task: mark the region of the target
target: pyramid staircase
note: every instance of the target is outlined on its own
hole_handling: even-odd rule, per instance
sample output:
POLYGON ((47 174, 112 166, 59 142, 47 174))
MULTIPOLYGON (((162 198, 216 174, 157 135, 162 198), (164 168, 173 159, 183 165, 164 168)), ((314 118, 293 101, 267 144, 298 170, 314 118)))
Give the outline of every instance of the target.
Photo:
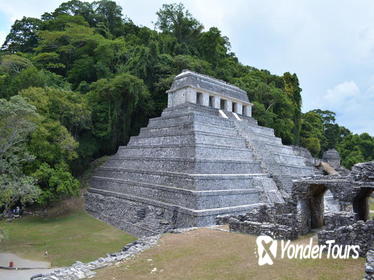
POLYGON ((86 196, 87 210, 99 218, 138 236, 164 232, 173 228, 199 226, 214 224, 216 215, 229 214, 242 214, 263 203, 284 202, 282 195, 287 194, 288 185, 295 176, 309 175, 313 173, 312 168, 306 166, 302 157, 296 156, 292 148, 282 145, 280 138, 275 137, 272 129, 259 126, 253 118, 236 115, 216 109, 190 103, 185 103, 178 106, 167 108, 163 111, 161 117, 150 119, 147 127, 141 129, 139 135, 131 138, 127 146, 123 146, 102 166, 96 170, 91 180, 91 187, 86 196), (279 184, 274 177, 282 177, 279 184))

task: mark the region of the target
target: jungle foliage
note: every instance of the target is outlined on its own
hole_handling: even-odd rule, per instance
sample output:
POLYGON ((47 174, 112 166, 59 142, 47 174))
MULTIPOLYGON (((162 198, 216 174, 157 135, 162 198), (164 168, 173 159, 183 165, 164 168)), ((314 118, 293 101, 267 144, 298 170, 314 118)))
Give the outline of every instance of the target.
MULTIPOLYGON (((72 0, 60 5, 55 11, 45 13, 39 18, 24 18, 15 21, 1 49, 0 64, 0 112, 11 110, 20 117, 17 121, 32 122, 30 128, 19 132, 20 142, 12 149, 0 155, 7 166, 0 168, 0 180, 18 180, 17 184, 26 184, 37 187, 40 192, 37 201, 43 205, 79 192, 79 183, 76 178, 92 160, 107 154, 112 154, 153 117, 158 116, 166 106, 167 98, 165 91, 170 87, 173 77, 184 69, 188 69, 219 78, 236 85, 247 91, 249 98, 254 104, 254 116, 261 125, 274 128, 276 135, 282 138, 284 144, 305 146, 316 157, 329 148, 337 148, 343 157, 343 163, 348 167, 358 161, 374 159, 374 139, 367 134, 354 135, 347 129, 335 123, 335 113, 328 111, 316 110, 303 114, 301 110, 302 103, 300 86, 296 74, 286 73, 280 76, 271 74, 270 72, 241 64, 235 54, 231 52, 229 39, 221 34, 219 29, 212 27, 207 29, 180 4, 164 4, 158 12, 154 29, 137 25, 123 15, 122 8, 111 0, 102 0, 91 3, 72 0), (19 149, 25 150, 24 159, 9 160, 20 156, 19 149)), ((6 123, 13 120, 1 119, 0 130, 10 129, 6 123)), ((11 140, 2 138, 0 144, 11 140)))

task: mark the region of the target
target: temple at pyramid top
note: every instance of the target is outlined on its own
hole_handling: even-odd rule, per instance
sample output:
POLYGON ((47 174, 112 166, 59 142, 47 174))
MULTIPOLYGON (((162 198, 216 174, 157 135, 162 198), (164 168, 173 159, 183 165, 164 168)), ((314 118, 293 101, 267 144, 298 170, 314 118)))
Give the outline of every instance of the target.
POLYGON ((315 174, 314 166, 308 165, 307 158, 294 147, 283 145, 281 139, 275 136, 272 128, 259 126, 256 120, 251 117, 251 105, 246 92, 223 81, 187 70, 176 76, 168 92, 168 108, 164 109, 160 116, 150 119, 147 126, 140 129, 138 136, 132 136, 126 146, 120 146, 116 154, 108 158, 106 162, 96 169, 90 181, 90 187, 86 194, 86 208, 91 214, 128 232, 137 236, 152 235, 178 228, 215 225, 217 215, 233 215, 244 214, 261 204, 285 203, 290 197, 294 179, 315 174))
POLYGON ((174 80, 171 87, 167 92, 168 96, 168 107, 173 107, 187 102, 201 105, 236 113, 240 115, 251 117, 253 104, 249 102, 247 92, 235 86, 220 80, 188 70, 184 70, 181 74, 177 75, 174 80))

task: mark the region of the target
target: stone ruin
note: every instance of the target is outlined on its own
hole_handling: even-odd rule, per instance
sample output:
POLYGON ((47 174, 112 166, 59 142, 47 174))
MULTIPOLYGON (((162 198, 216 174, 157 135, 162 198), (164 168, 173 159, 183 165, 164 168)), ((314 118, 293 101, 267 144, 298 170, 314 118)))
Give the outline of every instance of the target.
POLYGON ((344 176, 336 175, 317 175, 296 180, 295 179, 290 199, 281 205, 263 205, 244 215, 234 216, 217 216, 217 223, 228 223, 231 231, 235 231, 259 235, 264 234, 269 235, 277 239, 295 239, 300 235, 306 234, 317 229, 318 233, 318 243, 326 245, 327 240, 335 240, 335 244, 344 245, 360 245, 359 256, 365 256, 370 249, 374 247, 374 220, 369 217, 369 199, 374 190, 374 162, 356 164, 348 175, 344 176), (331 211, 331 207, 326 207, 326 203, 334 204, 335 210, 331 211), (331 196, 328 201, 324 197, 328 191, 331 196))
MULTIPOLYGON (((91 180, 91 186, 86 195, 86 208, 93 215, 136 236, 152 235, 178 228, 206 226, 215 224, 217 215, 229 215, 234 216, 243 215, 260 206, 277 207, 281 208, 292 200, 293 180, 323 173, 314 166, 314 160, 304 148, 283 145, 280 138, 275 137, 273 129, 259 126, 256 120, 252 118, 252 106, 246 92, 237 87, 216 79, 187 70, 176 76, 168 92, 168 106, 159 117, 150 119, 147 127, 141 129, 139 135, 132 137, 127 145, 120 147, 115 155, 111 156, 107 162, 96 170, 91 180)), ((275 217, 286 223, 284 213, 275 217)))
POLYGON ((366 257, 365 272, 364 280, 374 280, 374 249, 370 249, 368 252, 366 257))
POLYGON ((176 76, 168 93, 168 106, 158 118, 150 119, 147 127, 141 129, 139 135, 131 138, 127 146, 119 147, 118 151, 103 165, 95 170, 86 198, 86 209, 95 216, 136 236, 147 236, 169 231, 177 228, 198 227, 225 223, 229 224, 230 230, 254 234, 267 234, 280 239, 292 239, 317 229, 320 244, 332 238, 340 244, 360 244, 362 256, 370 249, 374 240, 374 222, 369 219, 368 200, 374 189, 374 162, 355 165, 351 172, 340 166, 340 155, 334 150, 328 150, 321 160, 313 158, 305 148, 283 145, 280 138, 275 137, 273 129, 260 126, 252 116, 252 106, 245 91, 219 80, 187 70, 176 76))
POLYGON ((294 146, 284 146, 271 128, 259 126, 256 120, 252 118, 252 106, 246 92, 237 87, 210 77, 186 70, 175 77, 168 94, 168 105, 159 118, 150 119, 147 127, 141 129, 139 135, 131 138, 127 146, 123 146, 104 164, 96 169, 91 179, 91 186, 86 194, 86 207, 89 212, 100 219, 137 236, 149 236, 181 228, 206 226, 217 224, 229 224, 229 230, 259 235, 266 234, 278 239, 295 239, 299 236, 318 229, 319 244, 325 244, 328 239, 342 245, 360 245, 360 256, 366 256, 365 279, 374 280, 374 220, 370 220, 368 201, 374 190, 374 162, 356 164, 351 171, 341 167, 339 154, 334 150, 328 150, 321 159, 314 159, 306 149, 294 146))

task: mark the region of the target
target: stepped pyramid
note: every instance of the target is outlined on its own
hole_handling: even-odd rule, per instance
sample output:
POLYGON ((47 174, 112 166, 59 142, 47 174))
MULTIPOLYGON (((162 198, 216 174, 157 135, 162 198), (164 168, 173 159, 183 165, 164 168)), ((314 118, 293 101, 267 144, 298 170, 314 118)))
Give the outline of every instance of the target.
POLYGON ((128 232, 138 236, 151 235, 175 228, 212 225, 217 215, 246 213, 254 207, 264 203, 282 203, 287 197, 292 186, 292 180, 304 176, 309 176, 315 173, 314 168, 306 165, 306 158, 299 155, 293 147, 283 145, 280 138, 275 137, 273 129, 259 126, 251 116, 252 106, 245 91, 219 80, 187 70, 176 76, 168 95, 168 106, 159 117, 150 119, 147 127, 141 129, 139 135, 131 138, 127 146, 123 146, 103 165, 94 172, 86 198, 86 209, 95 216, 128 232))

